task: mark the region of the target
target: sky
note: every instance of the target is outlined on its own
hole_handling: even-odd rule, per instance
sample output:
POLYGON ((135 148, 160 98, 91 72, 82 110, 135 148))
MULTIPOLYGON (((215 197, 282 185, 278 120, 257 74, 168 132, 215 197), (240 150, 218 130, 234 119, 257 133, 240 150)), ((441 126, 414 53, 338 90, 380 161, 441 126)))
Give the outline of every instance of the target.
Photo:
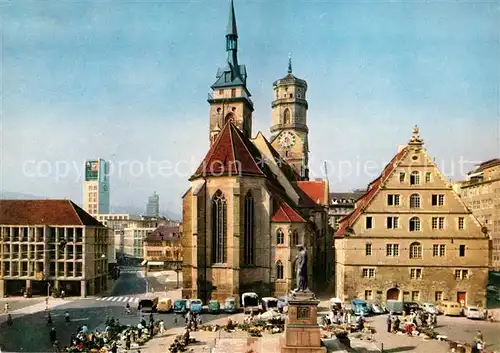
MULTIPOLYGON (((225 34, 230 0, 168 1, 5 1, 0 1, 2 40, 1 155, 0 190, 82 201, 82 175, 84 159, 103 158, 111 162, 111 204, 145 206, 148 196, 155 191, 160 194, 161 207, 180 213, 182 196, 189 186, 188 178, 202 160, 209 147, 209 107, 206 100, 218 68, 225 65, 225 34)), ((417 124, 428 151, 449 179, 460 180, 477 162, 500 156, 500 135, 499 90, 500 76, 499 7, 497 1, 364 1, 234 0, 239 38, 239 62, 247 66, 249 91, 255 104, 253 134, 261 131, 268 137, 271 120, 272 82, 286 75, 289 52, 292 56, 294 75, 308 82, 310 167, 313 178, 329 177, 331 191, 346 191, 366 186, 411 136, 413 126, 417 124)))

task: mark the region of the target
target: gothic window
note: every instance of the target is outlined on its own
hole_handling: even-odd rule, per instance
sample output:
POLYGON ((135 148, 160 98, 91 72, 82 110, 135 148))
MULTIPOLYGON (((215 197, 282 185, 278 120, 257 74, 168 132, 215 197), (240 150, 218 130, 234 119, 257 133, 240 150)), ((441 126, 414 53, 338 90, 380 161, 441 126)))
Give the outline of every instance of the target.
POLYGON ((276 264, 276 278, 279 279, 284 279, 284 267, 281 261, 278 260, 276 264))
POLYGON ((280 228, 278 228, 276 235, 276 243, 281 245, 284 244, 284 234, 282 229, 280 228))
POLYGON ((296 246, 299 245, 299 234, 297 230, 295 228, 292 232, 291 239, 291 244, 292 246, 296 246))
POLYGON ((411 244, 410 247, 409 257, 413 259, 414 258, 422 258, 422 247, 420 243, 416 242, 415 242, 411 244))
POLYGON ((285 109, 283 117, 283 124, 289 124, 290 122, 290 113, 289 109, 285 109))
POLYGON ((212 200, 212 263, 227 263, 227 203, 225 197, 219 189, 215 194, 212 200))
POLYGON ((412 194, 410 197, 410 208, 420 208, 420 195, 416 194, 412 194))
POLYGON ((244 264, 253 264, 254 259, 254 255, 253 251, 254 247, 254 200, 252 195, 250 191, 246 195, 244 202, 244 264))
POLYGON ((409 222, 409 231, 420 231, 420 219, 417 217, 412 217, 409 222))

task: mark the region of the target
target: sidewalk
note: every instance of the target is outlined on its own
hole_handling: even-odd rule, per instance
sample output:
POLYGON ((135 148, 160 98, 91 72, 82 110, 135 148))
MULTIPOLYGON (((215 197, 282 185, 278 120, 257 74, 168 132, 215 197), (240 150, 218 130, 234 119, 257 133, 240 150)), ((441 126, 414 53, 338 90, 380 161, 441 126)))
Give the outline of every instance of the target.
MULTIPOLYGON (((17 318, 36 313, 40 312, 45 311, 47 306, 45 302, 46 301, 42 301, 37 303, 33 305, 27 306, 10 312, 13 318, 17 318)), ((71 302, 71 300, 50 298, 48 305, 49 311, 59 306, 61 306, 71 302)), ((3 313, 0 317, 0 325, 7 321, 7 315, 3 313)))

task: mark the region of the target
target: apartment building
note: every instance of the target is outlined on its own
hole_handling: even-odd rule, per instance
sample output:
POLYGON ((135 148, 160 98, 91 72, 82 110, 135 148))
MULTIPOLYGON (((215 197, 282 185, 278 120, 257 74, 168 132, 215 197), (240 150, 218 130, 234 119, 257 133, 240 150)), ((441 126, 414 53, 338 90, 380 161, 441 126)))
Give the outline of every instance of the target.
POLYGON ((109 235, 106 227, 70 200, 0 200, 0 296, 14 294, 19 295, 24 289, 30 289, 33 295, 46 295, 54 289, 64 290, 68 295, 81 296, 94 295, 107 289, 109 235))
POLYGON ((178 226, 171 226, 161 225, 146 237, 144 241, 144 248, 143 252, 144 256, 144 263, 149 271, 165 269, 181 269, 182 263, 182 249, 180 227, 178 226))
POLYGON ((335 230, 337 229, 341 219, 348 215, 354 209, 356 201, 364 194, 364 191, 357 190, 352 192, 338 192, 329 194, 329 200, 328 215, 329 223, 330 227, 335 230))
POLYGON ((490 269, 493 271, 500 271, 500 159, 497 158, 486 161, 477 166, 477 168, 469 173, 465 181, 460 182, 460 193, 463 200, 468 207, 484 227, 491 239, 492 244, 490 269))
POLYGON ((485 305, 488 268, 489 240, 481 225, 457 194, 427 153, 416 126, 412 137, 407 145, 401 148, 379 177, 369 184, 367 191, 357 203, 353 212, 341 220, 339 229, 335 235, 336 269, 336 295, 344 300, 359 298, 370 300, 398 299, 407 301, 436 302, 451 300, 460 302, 464 305, 485 305))

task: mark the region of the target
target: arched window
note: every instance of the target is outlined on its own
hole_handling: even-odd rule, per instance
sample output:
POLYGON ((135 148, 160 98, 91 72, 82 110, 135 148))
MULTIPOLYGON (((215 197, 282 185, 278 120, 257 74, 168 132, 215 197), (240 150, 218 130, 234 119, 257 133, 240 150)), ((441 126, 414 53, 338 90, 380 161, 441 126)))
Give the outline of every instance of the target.
POLYGON ((227 263, 227 202, 222 192, 219 189, 215 194, 212 200, 212 263, 227 263))
POLYGON ((282 229, 280 228, 278 228, 276 235, 276 243, 279 244, 284 244, 284 233, 282 229))
POLYGON ((417 217, 412 217, 409 222, 409 231, 420 231, 420 219, 417 217))
POLYGON ((295 228, 292 232, 291 237, 291 244, 292 246, 296 246, 299 245, 299 234, 297 230, 295 228))
POLYGON ((410 175, 410 185, 416 185, 420 184, 420 173, 417 171, 413 171, 410 175))
POLYGON ((245 197, 244 202, 244 264, 253 264, 254 258, 254 203, 254 199, 250 190, 245 197))
POLYGON ((276 264, 276 278, 279 279, 284 279, 284 267, 281 261, 278 260, 276 264))
POLYGON ((420 243, 416 242, 410 244, 409 253, 409 257, 413 259, 423 258, 422 257, 422 247, 420 243))
POLYGON ((409 207, 412 208, 420 208, 420 195, 416 194, 412 194, 410 197, 409 207))
POLYGON ((283 124, 290 124, 291 120, 290 122, 290 113, 289 109, 285 109, 283 117, 283 124))

